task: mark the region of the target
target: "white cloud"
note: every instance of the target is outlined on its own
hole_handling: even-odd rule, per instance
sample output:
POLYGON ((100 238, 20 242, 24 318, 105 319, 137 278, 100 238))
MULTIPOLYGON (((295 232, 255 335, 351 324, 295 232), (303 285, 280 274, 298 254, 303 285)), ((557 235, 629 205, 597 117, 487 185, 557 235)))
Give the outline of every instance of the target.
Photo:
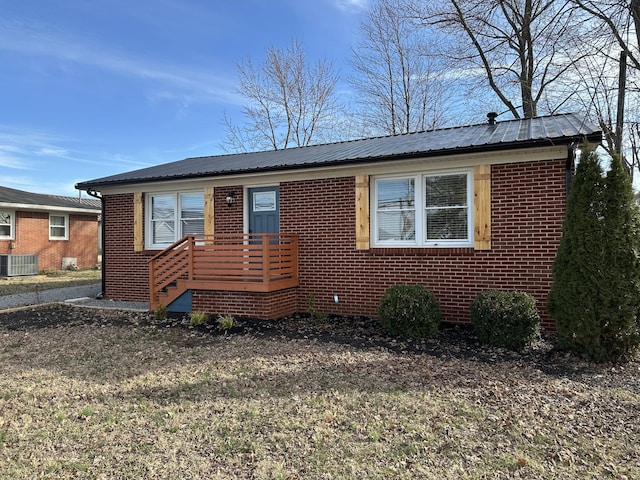
POLYGON ((161 96, 203 101, 220 101, 237 105, 239 97, 233 93, 236 79, 218 75, 207 69, 201 69, 175 64, 162 64, 145 59, 132 57, 122 52, 112 51, 107 47, 93 44, 84 38, 75 38, 66 34, 53 31, 38 25, 0 19, 0 51, 7 51, 26 56, 45 57, 64 62, 98 68, 113 74, 146 80, 152 82, 153 87, 162 91, 161 96))
POLYGON ((369 0, 333 0, 334 5, 339 9, 343 11, 349 12, 365 10, 369 4, 369 0))
POLYGON ((2 152, 2 147, 0 147, 0 166, 2 167, 14 169, 26 169, 26 167, 23 163, 19 158, 8 155, 2 152))

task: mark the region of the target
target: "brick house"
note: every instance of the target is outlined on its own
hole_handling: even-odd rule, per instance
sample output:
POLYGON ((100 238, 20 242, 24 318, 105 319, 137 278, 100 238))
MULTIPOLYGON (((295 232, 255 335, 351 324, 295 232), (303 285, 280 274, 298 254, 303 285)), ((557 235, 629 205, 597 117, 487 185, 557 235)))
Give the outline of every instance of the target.
POLYGON ((0 275, 11 275, 32 274, 42 270, 57 270, 65 268, 72 264, 80 268, 95 267, 98 261, 99 235, 99 223, 101 212, 100 200, 88 199, 32 193, 0 186, 0 275))
POLYGON ((203 311, 273 319, 312 307, 325 313, 374 316, 382 293, 390 284, 418 282, 438 295, 446 322, 468 322, 468 307, 477 293, 485 288, 519 289, 535 296, 545 325, 553 325, 545 309, 552 278, 551 269, 560 238, 576 148, 581 142, 600 143, 601 131, 573 114, 497 122, 491 117, 488 123, 416 133, 273 151, 193 158, 80 183, 76 187, 102 196, 104 207, 104 293, 106 298, 149 302, 152 309, 162 304, 175 311, 203 311))

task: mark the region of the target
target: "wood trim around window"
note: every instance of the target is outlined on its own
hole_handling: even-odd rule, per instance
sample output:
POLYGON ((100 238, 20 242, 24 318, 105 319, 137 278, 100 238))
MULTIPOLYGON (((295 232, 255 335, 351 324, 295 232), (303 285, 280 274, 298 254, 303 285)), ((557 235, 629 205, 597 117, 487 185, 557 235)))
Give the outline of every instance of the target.
POLYGON ((134 219, 133 223, 134 231, 134 252, 142 252, 144 249, 144 238, 143 233, 144 229, 143 212, 144 205, 143 200, 143 192, 134 192, 133 204, 134 208, 134 219))
POLYGON ((479 165, 474 167, 474 250, 491 250, 491 165, 479 165))
POLYGON ((215 226, 214 222, 215 214, 214 191, 214 187, 205 187, 204 192, 204 231, 205 235, 213 235, 215 231, 215 226))
POLYGON ((355 179, 356 227, 356 250, 370 250, 370 232, 369 191, 369 175, 357 175, 355 179))

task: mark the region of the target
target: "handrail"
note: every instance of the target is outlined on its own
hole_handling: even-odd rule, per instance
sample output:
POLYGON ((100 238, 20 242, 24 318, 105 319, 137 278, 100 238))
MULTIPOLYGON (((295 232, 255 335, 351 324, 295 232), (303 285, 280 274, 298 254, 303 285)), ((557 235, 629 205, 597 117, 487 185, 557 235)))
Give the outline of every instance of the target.
POLYGON ((216 234, 214 235, 191 235, 183 238, 152 257, 149 262, 151 305, 155 305, 161 292, 181 280, 196 282, 204 286, 207 282, 227 285, 229 290, 233 290, 241 284, 260 284, 267 288, 272 283, 287 280, 298 280, 298 242, 296 234, 216 234))
POLYGON ((188 276, 189 265, 192 265, 193 248, 195 241, 194 236, 186 236, 157 254, 149 260, 149 270, 151 303, 155 303, 159 293, 182 277, 188 276))

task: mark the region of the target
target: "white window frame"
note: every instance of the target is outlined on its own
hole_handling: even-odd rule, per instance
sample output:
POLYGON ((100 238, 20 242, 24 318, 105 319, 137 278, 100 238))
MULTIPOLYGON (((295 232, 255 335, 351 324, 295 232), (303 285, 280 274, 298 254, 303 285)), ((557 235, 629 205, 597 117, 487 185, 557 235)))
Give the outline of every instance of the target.
POLYGON ((415 247, 420 248, 473 247, 474 241, 474 213, 473 168, 465 169, 413 172, 408 174, 386 175, 379 175, 372 178, 372 192, 370 200, 371 222, 370 238, 374 247, 415 247), (426 210, 425 199, 426 178, 435 176, 458 175, 465 174, 467 190, 466 195, 467 207, 467 238, 449 240, 445 239, 431 240, 426 240, 426 210), (414 178, 415 240, 378 240, 378 185, 380 181, 394 179, 410 179, 414 178))
POLYGON ((15 210, 0 210, 0 213, 5 213, 10 215, 10 219, 8 224, 6 223, 2 223, 1 226, 6 226, 8 225, 10 230, 9 235, 4 235, 0 234, 0 239, 5 240, 11 240, 15 239, 15 210))
MULTIPOLYGON (((187 194, 198 194, 202 195, 204 200, 204 190, 185 190, 187 191, 167 192, 154 192, 145 195, 145 248, 150 249, 163 249, 171 245, 175 242, 179 240, 184 236, 182 232, 182 219, 180 215, 181 207, 181 196, 187 194), (168 196, 173 197, 173 206, 174 238, 171 242, 165 243, 152 243, 153 235, 152 206, 154 197, 165 197, 168 196)), ((203 225, 204 223, 204 211, 203 213, 203 225)))
POLYGON ((51 213, 53 214, 49 214, 49 240, 58 241, 69 240, 69 216, 66 214, 55 214, 51 213), (60 217, 64 219, 64 226, 58 225, 53 225, 51 221, 53 217, 60 217), (64 228, 64 235, 60 236, 61 235, 53 235, 52 230, 54 228, 64 228))

